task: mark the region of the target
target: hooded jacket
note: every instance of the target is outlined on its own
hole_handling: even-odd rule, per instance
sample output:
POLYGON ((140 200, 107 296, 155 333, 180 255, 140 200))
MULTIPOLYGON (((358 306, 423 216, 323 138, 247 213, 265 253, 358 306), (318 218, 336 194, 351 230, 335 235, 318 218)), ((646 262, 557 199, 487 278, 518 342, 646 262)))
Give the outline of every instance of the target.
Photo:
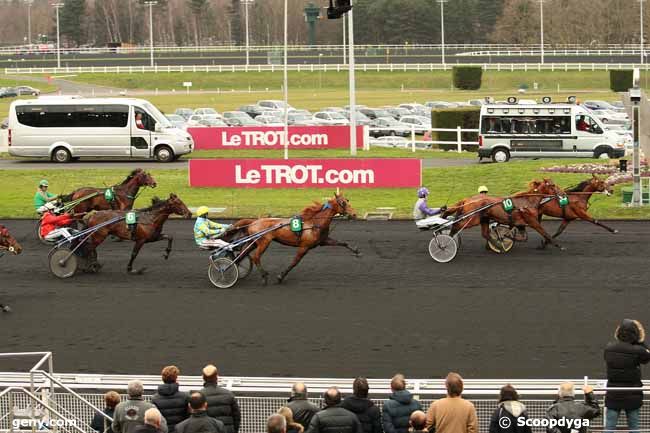
POLYGON ((293 413, 293 418, 295 422, 303 426, 304 429, 307 430, 313 417, 320 409, 308 401, 306 395, 299 393, 290 397, 287 407, 290 408, 293 413))
POLYGON ((518 418, 528 419, 528 415, 527 410, 524 404, 515 400, 510 400, 501 402, 500 402, 492 415, 489 429, 489 433, 531 433, 532 430, 530 426, 518 426, 518 418), (508 422, 501 420, 503 419, 508 419, 508 422))
MULTIPOLYGON (((642 387, 641 365, 650 362, 650 351, 645 343, 645 332, 643 326, 636 320, 625 319, 615 331, 615 337, 616 341, 608 344, 604 351, 604 357, 607 368, 608 387, 642 387)), ((608 391, 605 400, 605 404, 608 409, 619 410, 632 410, 640 408, 643 403, 643 391, 636 392, 624 391, 608 391)))
POLYGON ((220 387, 215 383, 210 383, 206 382, 202 391, 206 397, 208 407, 207 412, 208 416, 213 417, 223 422, 226 429, 226 433, 238 433, 241 421, 241 414, 239 406, 233 393, 225 388, 220 387))
POLYGON ((353 395, 344 399, 341 406, 355 414, 360 422, 364 433, 382 433, 381 413, 379 408, 368 398, 361 398, 353 395))
POLYGON ((420 402, 414 398, 412 394, 407 390, 394 391, 390 396, 388 400, 384 403, 382 413, 382 424, 385 433, 407 433, 409 428, 409 420, 411 413, 417 410, 421 410, 420 402))
POLYGON ((188 396, 186 393, 179 391, 179 385, 175 383, 159 385, 157 393, 152 398, 152 402, 158 409, 166 420, 168 425, 169 433, 174 433, 175 425, 189 417, 188 408, 188 396))
POLYGON ((353 413, 337 405, 327 407, 315 414, 306 433, 363 433, 359 420, 353 413))

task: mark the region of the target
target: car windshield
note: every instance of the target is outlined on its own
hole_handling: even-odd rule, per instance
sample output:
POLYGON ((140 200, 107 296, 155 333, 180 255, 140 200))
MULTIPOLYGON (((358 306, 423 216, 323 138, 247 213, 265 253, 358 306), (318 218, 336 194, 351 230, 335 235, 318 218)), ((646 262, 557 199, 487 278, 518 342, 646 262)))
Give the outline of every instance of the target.
POLYGON ((143 105, 150 115, 151 114, 155 121, 160 124, 164 128, 168 128, 173 127, 171 123, 156 107, 148 102, 143 104, 143 105))
POLYGON ((347 120, 346 117, 341 114, 337 112, 330 112, 329 115, 331 119, 340 120, 347 120))
POLYGON ((217 111, 211 108, 201 108, 203 109, 199 109, 202 113, 203 114, 217 114, 217 111))
POLYGON ((294 121, 310 120, 311 119, 310 116, 303 114, 289 114, 289 118, 294 121))
POLYGON ((373 110, 376 117, 391 117, 390 113, 388 111, 380 109, 375 109, 377 110, 373 110))
POLYGON ((391 117, 383 117, 379 119, 381 121, 378 123, 390 126, 397 125, 401 124, 398 121, 391 117))

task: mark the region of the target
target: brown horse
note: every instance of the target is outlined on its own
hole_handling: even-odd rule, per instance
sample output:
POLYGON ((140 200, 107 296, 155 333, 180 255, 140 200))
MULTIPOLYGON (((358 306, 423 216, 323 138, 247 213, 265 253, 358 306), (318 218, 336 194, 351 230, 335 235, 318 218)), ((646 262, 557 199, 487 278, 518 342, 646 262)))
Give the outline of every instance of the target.
MULTIPOLYGON (((5 250, 15 255, 22 253, 22 248, 18 241, 11 235, 8 229, 4 226, 0 224, 0 258, 5 254, 5 250)), ((0 310, 4 312, 10 312, 11 308, 7 305, 0 303, 0 310)))
MULTIPOLYGON (((176 214, 189 219, 193 215, 179 197, 171 193, 167 200, 153 199, 150 207, 137 211, 138 219, 133 231, 129 228, 124 220, 120 221, 97 230, 88 241, 87 252, 90 259, 96 263, 96 247, 102 243, 108 235, 113 235, 123 240, 133 240, 135 244, 126 270, 130 273, 141 274, 144 270, 133 271, 133 263, 143 245, 149 243, 167 240, 167 247, 163 256, 166 261, 172 250, 173 237, 162 233, 163 226, 171 214, 176 214)), ((91 212, 84 217, 85 224, 89 228, 117 217, 126 217, 127 211, 105 211, 91 212)))
POLYGON ((316 203, 304 209, 299 215, 302 219, 302 232, 293 232, 289 226, 291 220, 286 218, 263 218, 255 220, 247 219, 236 222, 225 239, 229 238, 231 234, 245 235, 251 235, 279 224, 283 224, 283 226, 264 235, 256 241, 256 246, 251 255, 252 262, 257 266, 266 285, 269 273, 261 266, 261 257, 269 246, 272 241, 288 246, 297 247, 298 251, 290 265, 277 276, 277 280, 280 284, 290 271, 298 264, 308 251, 318 246, 341 246, 353 252, 356 256, 360 254, 359 250, 345 242, 341 242, 329 237, 330 226, 333 218, 337 215, 347 215, 355 219, 357 213, 350 205, 348 200, 341 194, 336 193, 334 197, 324 204, 316 203))
POLYGON ((73 208, 72 213, 84 213, 93 210, 127 210, 131 209, 141 187, 150 187, 155 188, 157 185, 152 176, 142 169, 139 168, 132 171, 123 182, 112 187, 114 196, 114 200, 108 201, 105 196, 106 188, 84 187, 78 189, 67 195, 61 197, 62 201, 67 202, 72 201, 95 194, 93 197, 83 201, 73 208))
POLYGON ((542 181, 534 181, 529 184, 529 190, 506 197, 473 197, 461 201, 444 212, 443 217, 454 214, 458 217, 465 215, 484 207, 485 209, 466 219, 460 220, 452 225, 451 236, 466 228, 472 227, 480 224, 482 236, 489 241, 489 225, 492 220, 502 224, 520 228, 520 233, 525 226, 529 226, 539 233, 545 240, 559 248, 564 249, 556 243, 544 229, 539 221, 541 201, 545 198, 558 195, 562 192, 549 178, 542 181), (509 212, 505 210, 503 201, 510 198, 514 208, 509 212))
MULTIPOLYGON (((552 238, 558 237, 566 228, 570 222, 579 219, 590 222, 605 229, 614 234, 618 233, 618 230, 611 228, 595 219, 587 212, 589 205, 589 200, 594 193, 604 193, 609 196, 612 192, 611 187, 606 181, 594 175, 591 178, 586 180, 574 187, 565 191, 569 201, 567 205, 561 206, 559 201, 559 197, 546 202, 541 205, 539 219, 541 221, 543 215, 561 218, 562 222, 558 229, 552 238)), ((548 241, 544 240, 542 244, 543 249, 547 246, 548 241)))

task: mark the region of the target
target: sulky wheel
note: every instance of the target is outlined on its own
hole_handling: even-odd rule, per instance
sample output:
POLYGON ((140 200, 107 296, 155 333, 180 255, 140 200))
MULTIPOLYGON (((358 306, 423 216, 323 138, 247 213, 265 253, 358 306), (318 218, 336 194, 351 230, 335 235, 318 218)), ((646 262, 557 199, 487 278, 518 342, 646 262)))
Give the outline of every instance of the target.
POLYGON ((49 266, 52 274, 59 278, 64 279, 72 277, 76 273, 78 266, 78 257, 70 250, 66 248, 59 248, 52 250, 49 254, 49 266))
POLYGON ((239 276, 238 266, 234 265, 234 262, 229 258, 221 257, 214 259, 210 259, 208 274, 210 280, 215 287, 225 289, 229 288, 235 285, 239 276))
POLYGON ((444 234, 438 234, 432 238, 429 244, 429 252, 432 258, 439 263, 446 263, 454 259, 457 253, 458 247, 456 241, 451 236, 444 234))
POLYGON ((37 238, 41 243, 48 245, 52 245, 52 242, 50 242, 44 239, 41 235, 41 221, 40 219, 36 222, 35 226, 34 231, 37 238))
POLYGON ((242 259, 237 265, 238 269, 239 279, 243 279, 250 275, 253 266, 252 261, 252 259, 248 256, 242 259))
POLYGON ((507 253, 512 249, 514 245, 514 241, 512 237, 512 231, 510 228, 503 226, 499 225, 491 228, 489 234, 489 238, 487 244, 488 249, 498 254, 507 253))
MULTIPOLYGON (((457 245, 457 248, 460 248, 462 243, 460 232, 457 232, 453 237, 457 245)), ((442 232, 441 233, 441 234, 450 235, 451 231, 451 228, 440 231, 442 232)))

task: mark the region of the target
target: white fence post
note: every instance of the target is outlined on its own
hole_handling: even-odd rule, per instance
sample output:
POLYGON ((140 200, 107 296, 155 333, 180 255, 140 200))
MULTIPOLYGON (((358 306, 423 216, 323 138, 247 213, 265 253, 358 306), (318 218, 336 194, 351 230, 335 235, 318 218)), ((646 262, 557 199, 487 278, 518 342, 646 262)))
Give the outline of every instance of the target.
POLYGON ((411 126, 411 142, 412 152, 415 152, 415 126, 413 123, 411 126))
POLYGON ((460 126, 457 126, 457 149, 458 153, 461 153, 462 151, 462 130, 460 126))

